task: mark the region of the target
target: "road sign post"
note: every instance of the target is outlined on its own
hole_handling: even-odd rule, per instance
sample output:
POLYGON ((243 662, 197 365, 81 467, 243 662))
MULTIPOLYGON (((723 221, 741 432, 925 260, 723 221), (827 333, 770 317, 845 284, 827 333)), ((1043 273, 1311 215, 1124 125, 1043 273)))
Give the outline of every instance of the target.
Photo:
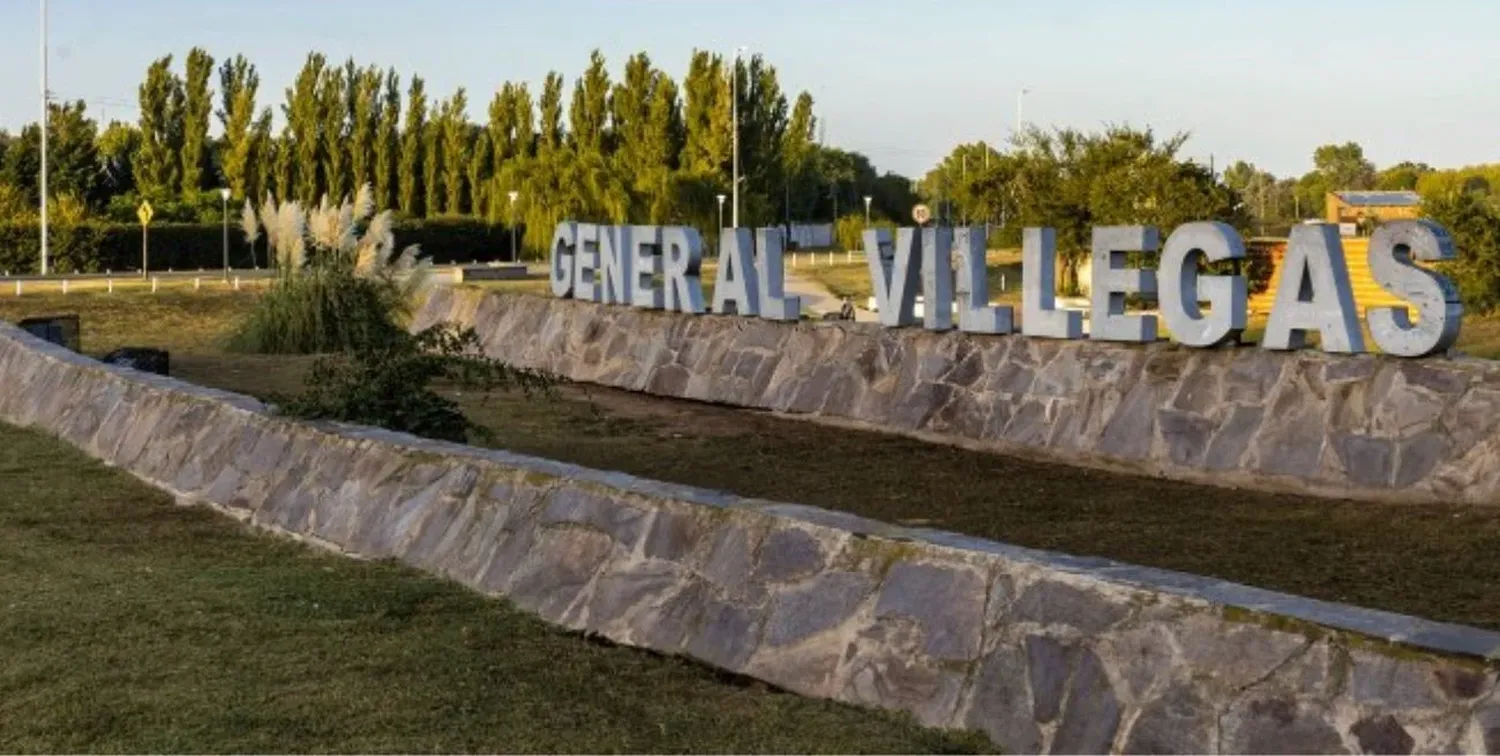
POLYGON ((148 278, 148 264, 149 260, 148 253, 148 227, 153 215, 153 210, 148 201, 143 200, 141 204, 138 208, 137 214, 141 224, 142 230, 142 279, 148 278))

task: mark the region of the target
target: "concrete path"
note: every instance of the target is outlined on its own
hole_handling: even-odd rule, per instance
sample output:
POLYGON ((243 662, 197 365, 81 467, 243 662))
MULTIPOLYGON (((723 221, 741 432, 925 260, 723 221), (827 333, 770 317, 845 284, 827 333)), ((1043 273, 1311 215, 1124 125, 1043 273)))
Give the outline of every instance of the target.
MULTIPOLYGON (((792 269, 786 269, 785 274, 785 288, 787 294, 801 297, 802 309, 816 317, 820 317, 826 313, 838 313, 843 302, 819 282, 802 276, 792 269)), ((878 316, 873 312, 864 309, 856 303, 856 322, 878 322, 878 316)))

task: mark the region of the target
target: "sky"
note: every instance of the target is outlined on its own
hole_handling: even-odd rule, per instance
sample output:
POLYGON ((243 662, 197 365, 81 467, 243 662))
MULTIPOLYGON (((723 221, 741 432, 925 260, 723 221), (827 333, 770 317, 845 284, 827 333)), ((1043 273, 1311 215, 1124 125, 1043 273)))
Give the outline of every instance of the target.
MULTIPOLYGON (((177 66, 191 46, 203 46, 218 60, 242 52, 261 70, 261 104, 277 104, 309 50, 425 77, 430 97, 467 87, 472 118, 482 120, 491 94, 505 80, 531 81, 534 94, 548 70, 560 70, 571 83, 598 47, 616 76, 628 55, 641 50, 680 81, 694 47, 727 52, 740 45, 772 62, 790 99, 803 89, 813 94, 828 143, 867 154, 879 169, 920 176, 961 141, 1010 139, 1020 111, 1026 125, 1094 129, 1115 123, 1191 134, 1186 154, 1222 168, 1241 158, 1282 177, 1310 170, 1312 150, 1320 144, 1357 140, 1377 166, 1413 159, 1444 168, 1500 160, 1500 3, 1493 0, 1260 0, 1049 0, 825 0, 493 0, 49 0, 50 88, 56 97, 86 100, 95 118, 135 120, 136 90, 151 59, 173 52, 177 66)), ((0 127, 15 131, 39 115, 39 0, 0 1, 0 43, 7 76, 0 80, 0 127)))

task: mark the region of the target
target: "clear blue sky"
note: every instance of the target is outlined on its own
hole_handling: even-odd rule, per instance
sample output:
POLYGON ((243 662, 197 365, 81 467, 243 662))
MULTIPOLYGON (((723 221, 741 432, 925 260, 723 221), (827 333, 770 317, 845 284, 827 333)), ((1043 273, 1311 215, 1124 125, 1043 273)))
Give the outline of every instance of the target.
MULTIPOLYGON (((481 115, 495 86, 510 78, 538 83, 550 68, 575 78, 593 47, 602 48, 615 71, 633 51, 646 49, 656 63, 680 78, 694 46, 724 51, 741 44, 770 58, 790 94, 805 88, 814 94, 831 143, 866 152, 879 167, 914 175, 923 172, 960 140, 1006 140, 1015 121, 1017 90, 1028 87, 1023 113, 1029 123, 1090 128, 1113 122, 1192 132, 1189 154, 1224 165, 1245 158, 1280 175, 1307 171, 1315 145, 1356 139, 1378 165, 1411 158, 1444 167, 1500 160, 1500 3, 1493 0, 1263 0, 1050 1, 721 0, 495 0, 51 0, 51 89, 61 97, 88 99, 93 114, 134 120, 136 88, 151 58, 203 45, 219 60, 240 51, 262 71, 262 101, 277 103, 308 49, 422 74, 436 94, 467 86, 473 115, 481 115)), ((0 82, 0 126, 13 130, 37 117, 39 0, 5 0, 0 10, 6 76, 0 82)))

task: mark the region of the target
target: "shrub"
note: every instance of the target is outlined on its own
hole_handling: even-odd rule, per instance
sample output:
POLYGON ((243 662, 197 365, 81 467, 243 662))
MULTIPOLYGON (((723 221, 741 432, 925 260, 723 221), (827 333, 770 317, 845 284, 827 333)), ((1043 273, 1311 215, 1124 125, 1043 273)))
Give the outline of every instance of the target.
POLYGON ((1444 226, 1453 237, 1458 256, 1457 261, 1442 265, 1443 272, 1453 278, 1458 287, 1466 309, 1479 313, 1488 313, 1500 308, 1500 210, 1478 195, 1464 192, 1442 197, 1433 197, 1424 201, 1423 214, 1444 226))
POLYGON ((322 358, 315 363, 301 395, 274 398, 283 413, 298 417, 372 425, 419 436, 462 443, 472 435, 485 437, 491 432, 467 419, 456 402, 435 392, 431 386, 437 380, 470 390, 521 389, 528 394, 551 391, 553 379, 542 373, 514 368, 482 355, 477 333, 445 323, 427 329, 413 336, 405 334, 381 346, 360 348, 345 356, 322 358))
POLYGON ((315 353, 387 348, 401 341, 413 294, 426 280, 426 261, 417 263, 418 248, 414 245, 395 257, 391 217, 388 211, 372 217, 367 185, 354 201, 332 206, 326 199, 309 217, 295 201, 278 206, 269 198, 259 214, 269 246, 276 253, 278 277, 229 338, 230 350, 257 353, 315 353))

